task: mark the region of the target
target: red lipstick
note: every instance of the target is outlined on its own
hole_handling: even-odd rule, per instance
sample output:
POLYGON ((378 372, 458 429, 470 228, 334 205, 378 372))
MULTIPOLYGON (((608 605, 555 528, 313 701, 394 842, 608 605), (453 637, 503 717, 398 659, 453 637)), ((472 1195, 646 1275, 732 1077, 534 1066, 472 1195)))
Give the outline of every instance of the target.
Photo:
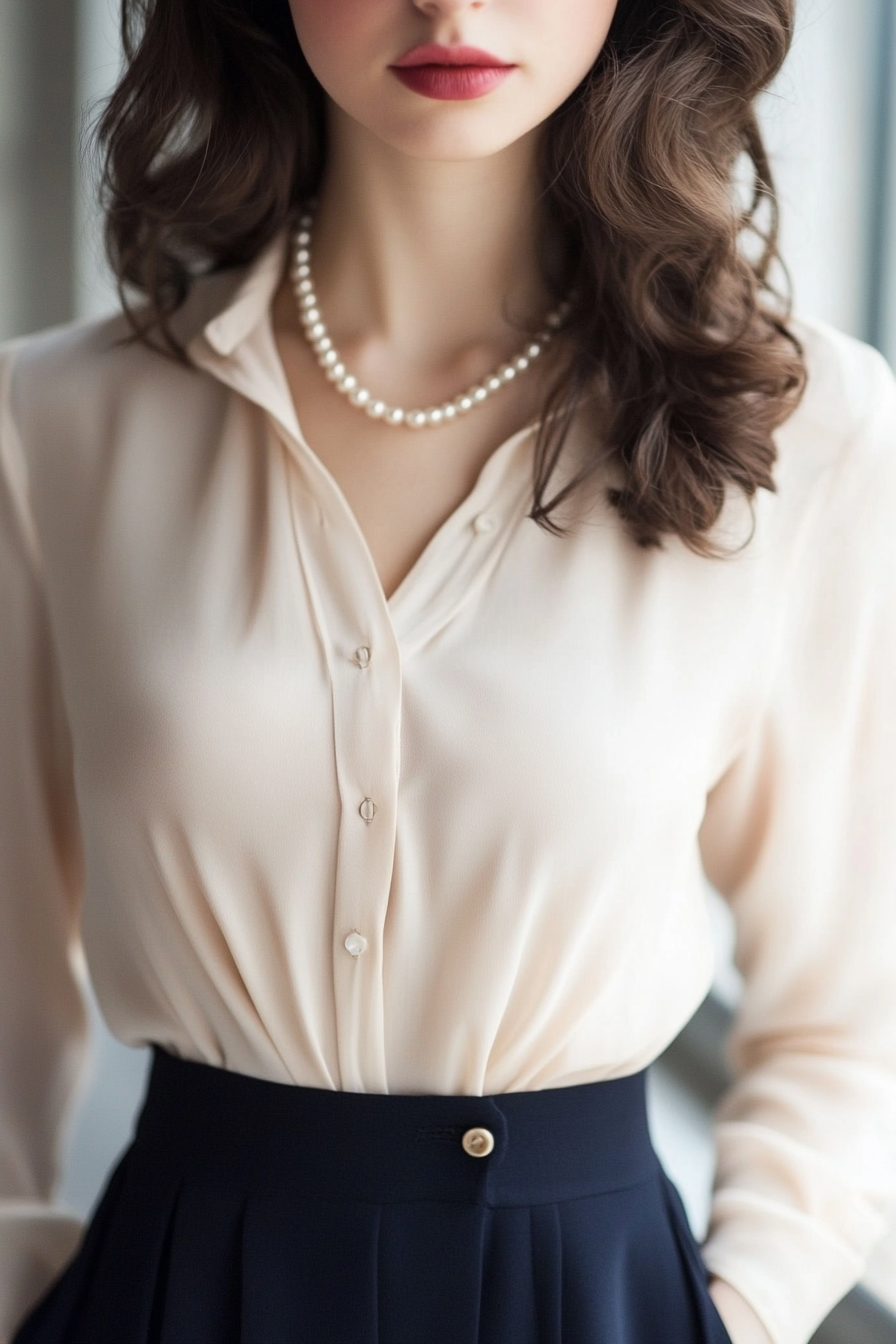
POLYGON ((431 43, 418 46, 405 53, 390 68, 395 76, 407 87, 418 94, 437 100, 464 101, 484 96, 505 81, 517 67, 481 49, 464 46, 449 47, 431 43))

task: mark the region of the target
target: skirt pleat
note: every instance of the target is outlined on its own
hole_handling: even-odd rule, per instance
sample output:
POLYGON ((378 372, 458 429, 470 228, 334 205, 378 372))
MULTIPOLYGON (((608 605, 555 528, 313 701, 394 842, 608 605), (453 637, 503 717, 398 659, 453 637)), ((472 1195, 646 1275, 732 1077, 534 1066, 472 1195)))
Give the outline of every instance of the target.
POLYGON ((711 1344, 730 1344, 730 1339, 707 1289, 707 1278, 705 1266, 692 1233, 680 1194, 664 1171, 661 1175, 661 1184, 664 1201, 680 1258, 684 1278, 689 1286, 693 1307, 699 1323, 698 1338, 705 1339, 711 1344))
POLYGON ((549 1336, 539 1327, 539 1299, 536 1291, 531 1208, 526 1207, 487 1210, 483 1246, 479 1317, 479 1338, 483 1340, 512 1340, 521 1344, 538 1344, 549 1336), (507 1292, 507 1284, 513 1284, 513 1292, 507 1292))
POLYGON ((643 1075, 583 1087, 488 1098, 349 1095, 270 1083, 176 1060, 158 1050, 134 1142, 111 1175, 72 1262, 22 1325, 12 1344, 732 1344, 708 1291, 706 1270, 677 1192, 660 1165, 648 1138, 643 1075), (490 1156, 471 1158, 460 1141, 470 1127, 488 1128, 496 1140, 490 1156))
POLYGON ((380 1240, 379 1341, 388 1340, 398 1344, 414 1344, 418 1341, 430 1341, 435 1344, 478 1339, 483 1230, 486 1210, 474 1204, 423 1203, 386 1205, 381 1208, 380 1240))
POLYGON ((564 1286, 562 1235, 559 1206, 555 1204, 534 1205, 530 1210, 534 1288, 537 1302, 538 1344, 569 1344, 563 1332, 564 1286))
POLYGON ((240 1192, 184 1185, 178 1193, 170 1222, 170 1233, 161 1270, 156 1282, 156 1319, 151 1326, 147 1344, 178 1344, 189 1339, 190 1344, 241 1344, 241 1329, 243 1270, 243 1219, 246 1200, 240 1192))
POLYGON ((149 1180, 133 1150, 126 1157, 127 1166, 121 1188, 113 1194, 107 1191, 100 1207, 110 1205, 104 1243, 92 1258, 85 1291, 72 1324, 73 1335, 63 1334, 60 1339, 73 1344, 121 1344, 125 1340, 140 1344, 159 1344, 162 1309, 167 1290, 172 1226, 177 1206, 179 1182, 149 1180))

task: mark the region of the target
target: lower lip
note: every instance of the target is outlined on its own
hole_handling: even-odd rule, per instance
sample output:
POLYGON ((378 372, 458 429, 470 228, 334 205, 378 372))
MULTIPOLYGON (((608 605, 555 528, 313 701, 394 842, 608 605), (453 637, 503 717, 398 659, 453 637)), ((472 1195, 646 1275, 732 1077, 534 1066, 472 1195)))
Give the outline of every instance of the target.
POLYGON ((514 66, 450 66, 428 64, 408 67, 390 67, 393 73, 406 87, 423 96, 438 100, 451 101, 462 101, 475 99, 486 95, 503 83, 513 72, 514 66))

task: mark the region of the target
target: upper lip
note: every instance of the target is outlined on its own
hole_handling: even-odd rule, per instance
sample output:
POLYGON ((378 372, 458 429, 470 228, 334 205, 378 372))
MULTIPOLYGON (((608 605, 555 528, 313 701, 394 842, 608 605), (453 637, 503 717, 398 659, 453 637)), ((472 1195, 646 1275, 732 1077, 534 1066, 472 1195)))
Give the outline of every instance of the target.
POLYGON ((400 57, 393 63, 395 67, 404 68, 425 65, 496 67, 507 67, 512 64, 488 52, 474 47, 464 46, 445 46, 438 44, 429 43, 415 46, 400 57))

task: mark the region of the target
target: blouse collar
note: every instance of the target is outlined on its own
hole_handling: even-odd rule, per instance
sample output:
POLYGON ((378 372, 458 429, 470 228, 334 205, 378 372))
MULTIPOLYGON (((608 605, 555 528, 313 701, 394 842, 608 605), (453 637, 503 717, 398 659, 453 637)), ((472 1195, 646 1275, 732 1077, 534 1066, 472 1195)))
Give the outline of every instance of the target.
POLYGON ((224 307, 213 315, 202 327, 202 336, 219 356, 230 356, 256 329, 269 312, 283 274, 286 257, 287 234, 284 230, 276 236, 250 265, 235 275, 236 285, 224 307))
POLYGON ((294 444, 301 436, 294 405, 274 336, 271 308, 285 268, 288 239, 285 229, 276 236, 251 264, 240 270, 220 273, 199 279, 173 325, 192 363, 266 410, 294 444))

